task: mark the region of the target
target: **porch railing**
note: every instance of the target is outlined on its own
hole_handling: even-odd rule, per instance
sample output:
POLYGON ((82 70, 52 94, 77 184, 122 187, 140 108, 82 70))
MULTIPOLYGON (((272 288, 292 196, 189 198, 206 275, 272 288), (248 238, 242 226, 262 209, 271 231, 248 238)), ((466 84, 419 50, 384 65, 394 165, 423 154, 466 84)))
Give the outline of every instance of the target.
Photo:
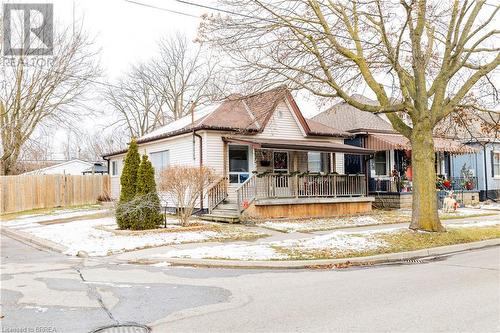
POLYGON ((227 184, 227 177, 220 177, 213 182, 207 189, 208 203, 208 210, 210 214, 214 208, 219 204, 226 199, 228 195, 227 184))
POLYGON ((256 177, 256 199, 277 198, 310 197, 339 197, 362 196, 366 196, 366 180, 364 175, 301 175, 279 174, 270 174, 256 177))
POLYGON ((239 214, 247 208, 253 201, 256 197, 256 177, 252 174, 238 189, 237 187, 236 193, 238 213, 239 214))
MULTIPOLYGON (((369 192, 384 192, 393 193, 408 192, 412 192, 412 187, 411 182, 397 178, 392 178, 388 179, 369 179, 369 192)), ((449 179, 450 183, 448 187, 442 185, 440 189, 444 190, 463 191, 477 191, 478 187, 478 181, 477 177, 466 178, 460 177, 451 177, 449 179)))

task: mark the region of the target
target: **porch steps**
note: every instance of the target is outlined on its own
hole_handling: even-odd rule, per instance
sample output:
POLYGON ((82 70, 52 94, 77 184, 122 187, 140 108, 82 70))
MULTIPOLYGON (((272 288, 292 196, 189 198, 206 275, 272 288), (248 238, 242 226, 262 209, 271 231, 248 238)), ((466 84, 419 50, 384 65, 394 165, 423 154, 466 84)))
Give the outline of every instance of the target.
POLYGON ((238 223, 240 219, 238 213, 236 204, 227 202, 229 203, 222 203, 218 205, 215 209, 213 209, 211 214, 204 214, 199 217, 203 220, 218 222, 238 223))

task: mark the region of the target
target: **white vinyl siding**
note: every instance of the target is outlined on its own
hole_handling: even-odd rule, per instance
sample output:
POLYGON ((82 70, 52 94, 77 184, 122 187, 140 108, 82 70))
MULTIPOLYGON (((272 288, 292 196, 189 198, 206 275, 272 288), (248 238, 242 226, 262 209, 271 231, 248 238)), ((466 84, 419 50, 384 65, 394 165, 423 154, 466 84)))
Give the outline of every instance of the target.
POLYGON ((278 139, 305 139, 304 134, 300 126, 293 113, 289 108, 288 104, 282 101, 276 108, 268 122, 262 133, 257 134, 257 137, 264 137, 278 139))
POLYGON ((339 174, 343 174, 345 173, 344 164, 344 153, 335 153, 335 169, 334 171, 339 174))

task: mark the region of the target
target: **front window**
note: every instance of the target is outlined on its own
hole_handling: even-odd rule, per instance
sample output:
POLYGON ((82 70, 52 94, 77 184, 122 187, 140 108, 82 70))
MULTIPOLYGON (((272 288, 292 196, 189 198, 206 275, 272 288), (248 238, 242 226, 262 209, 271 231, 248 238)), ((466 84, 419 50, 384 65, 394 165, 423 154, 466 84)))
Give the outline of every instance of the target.
POLYGON ((376 152, 374 158, 375 169, 375 173, 377 176, 386 175, 387 175, 387 158, 385 150, 380 152, 376 152))
POLYGON ((166 150, 164 151, 154 152, 150 153, 150 159, 153 166, 157 175, 163 170, 169 166, 169 152, 170 151, 166 150))
POLYGON ((249 151, 248 146, 238 145, 229 145, 229 183, 242 183, 249 178, 249 151))
POLYGON ((500 152, 493 152, 493 172, 493 176, 496 177, 500 177, 500 152))
POLYGON ((309 172, 318 173, 322 171, 321 154, 320 152, 308 152, 308 170, 309 172))

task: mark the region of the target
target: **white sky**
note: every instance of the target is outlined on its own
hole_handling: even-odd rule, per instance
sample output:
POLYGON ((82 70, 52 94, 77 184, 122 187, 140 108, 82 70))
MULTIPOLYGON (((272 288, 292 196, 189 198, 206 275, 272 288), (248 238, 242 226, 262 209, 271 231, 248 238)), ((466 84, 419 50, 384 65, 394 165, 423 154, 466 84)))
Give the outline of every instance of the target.
MULTIPOLYGON (((127 71, 132 65, 148 59, 154 55, 157 49, 157 41, 162 37, 180 31, 186 34, 189 39, 195 40, 199 19, 168 12, 164 10, 145 7, 122 0, 70 0, 32 1, 14 1, 31 3, 35 2, 54 3, 54 23, 66 26, 71 25, 75 16, 77 20, 83 20, 85 30, 94 37, 96 46, 100 49, 100 63, 103 70, 103 76, 97 80, 111 83, 127 71)), ((137 0, 141 2, 153 6, 190 14, 198 17, 210 11, 202 8, 182 4, 172 0, 137 0)), ((311 116, 320 111, 314 103, 303 99, 298 100, 299 105, 306 116, 311 116)), ((62 152, 62 146, 66 139, 65 130, 58 130, 53 137, 54 152, 62 152)), ((91 131, 96 128, 96 124, 102 125, 104 119, 110 118, 97 117, 97 119, 89 119, 82 125, 85 129, 91 131)), ((193 2, 210 5, 211 1, 194 0, 193 2)), ((103 104, 97 104, 100 108, 103 104)))

